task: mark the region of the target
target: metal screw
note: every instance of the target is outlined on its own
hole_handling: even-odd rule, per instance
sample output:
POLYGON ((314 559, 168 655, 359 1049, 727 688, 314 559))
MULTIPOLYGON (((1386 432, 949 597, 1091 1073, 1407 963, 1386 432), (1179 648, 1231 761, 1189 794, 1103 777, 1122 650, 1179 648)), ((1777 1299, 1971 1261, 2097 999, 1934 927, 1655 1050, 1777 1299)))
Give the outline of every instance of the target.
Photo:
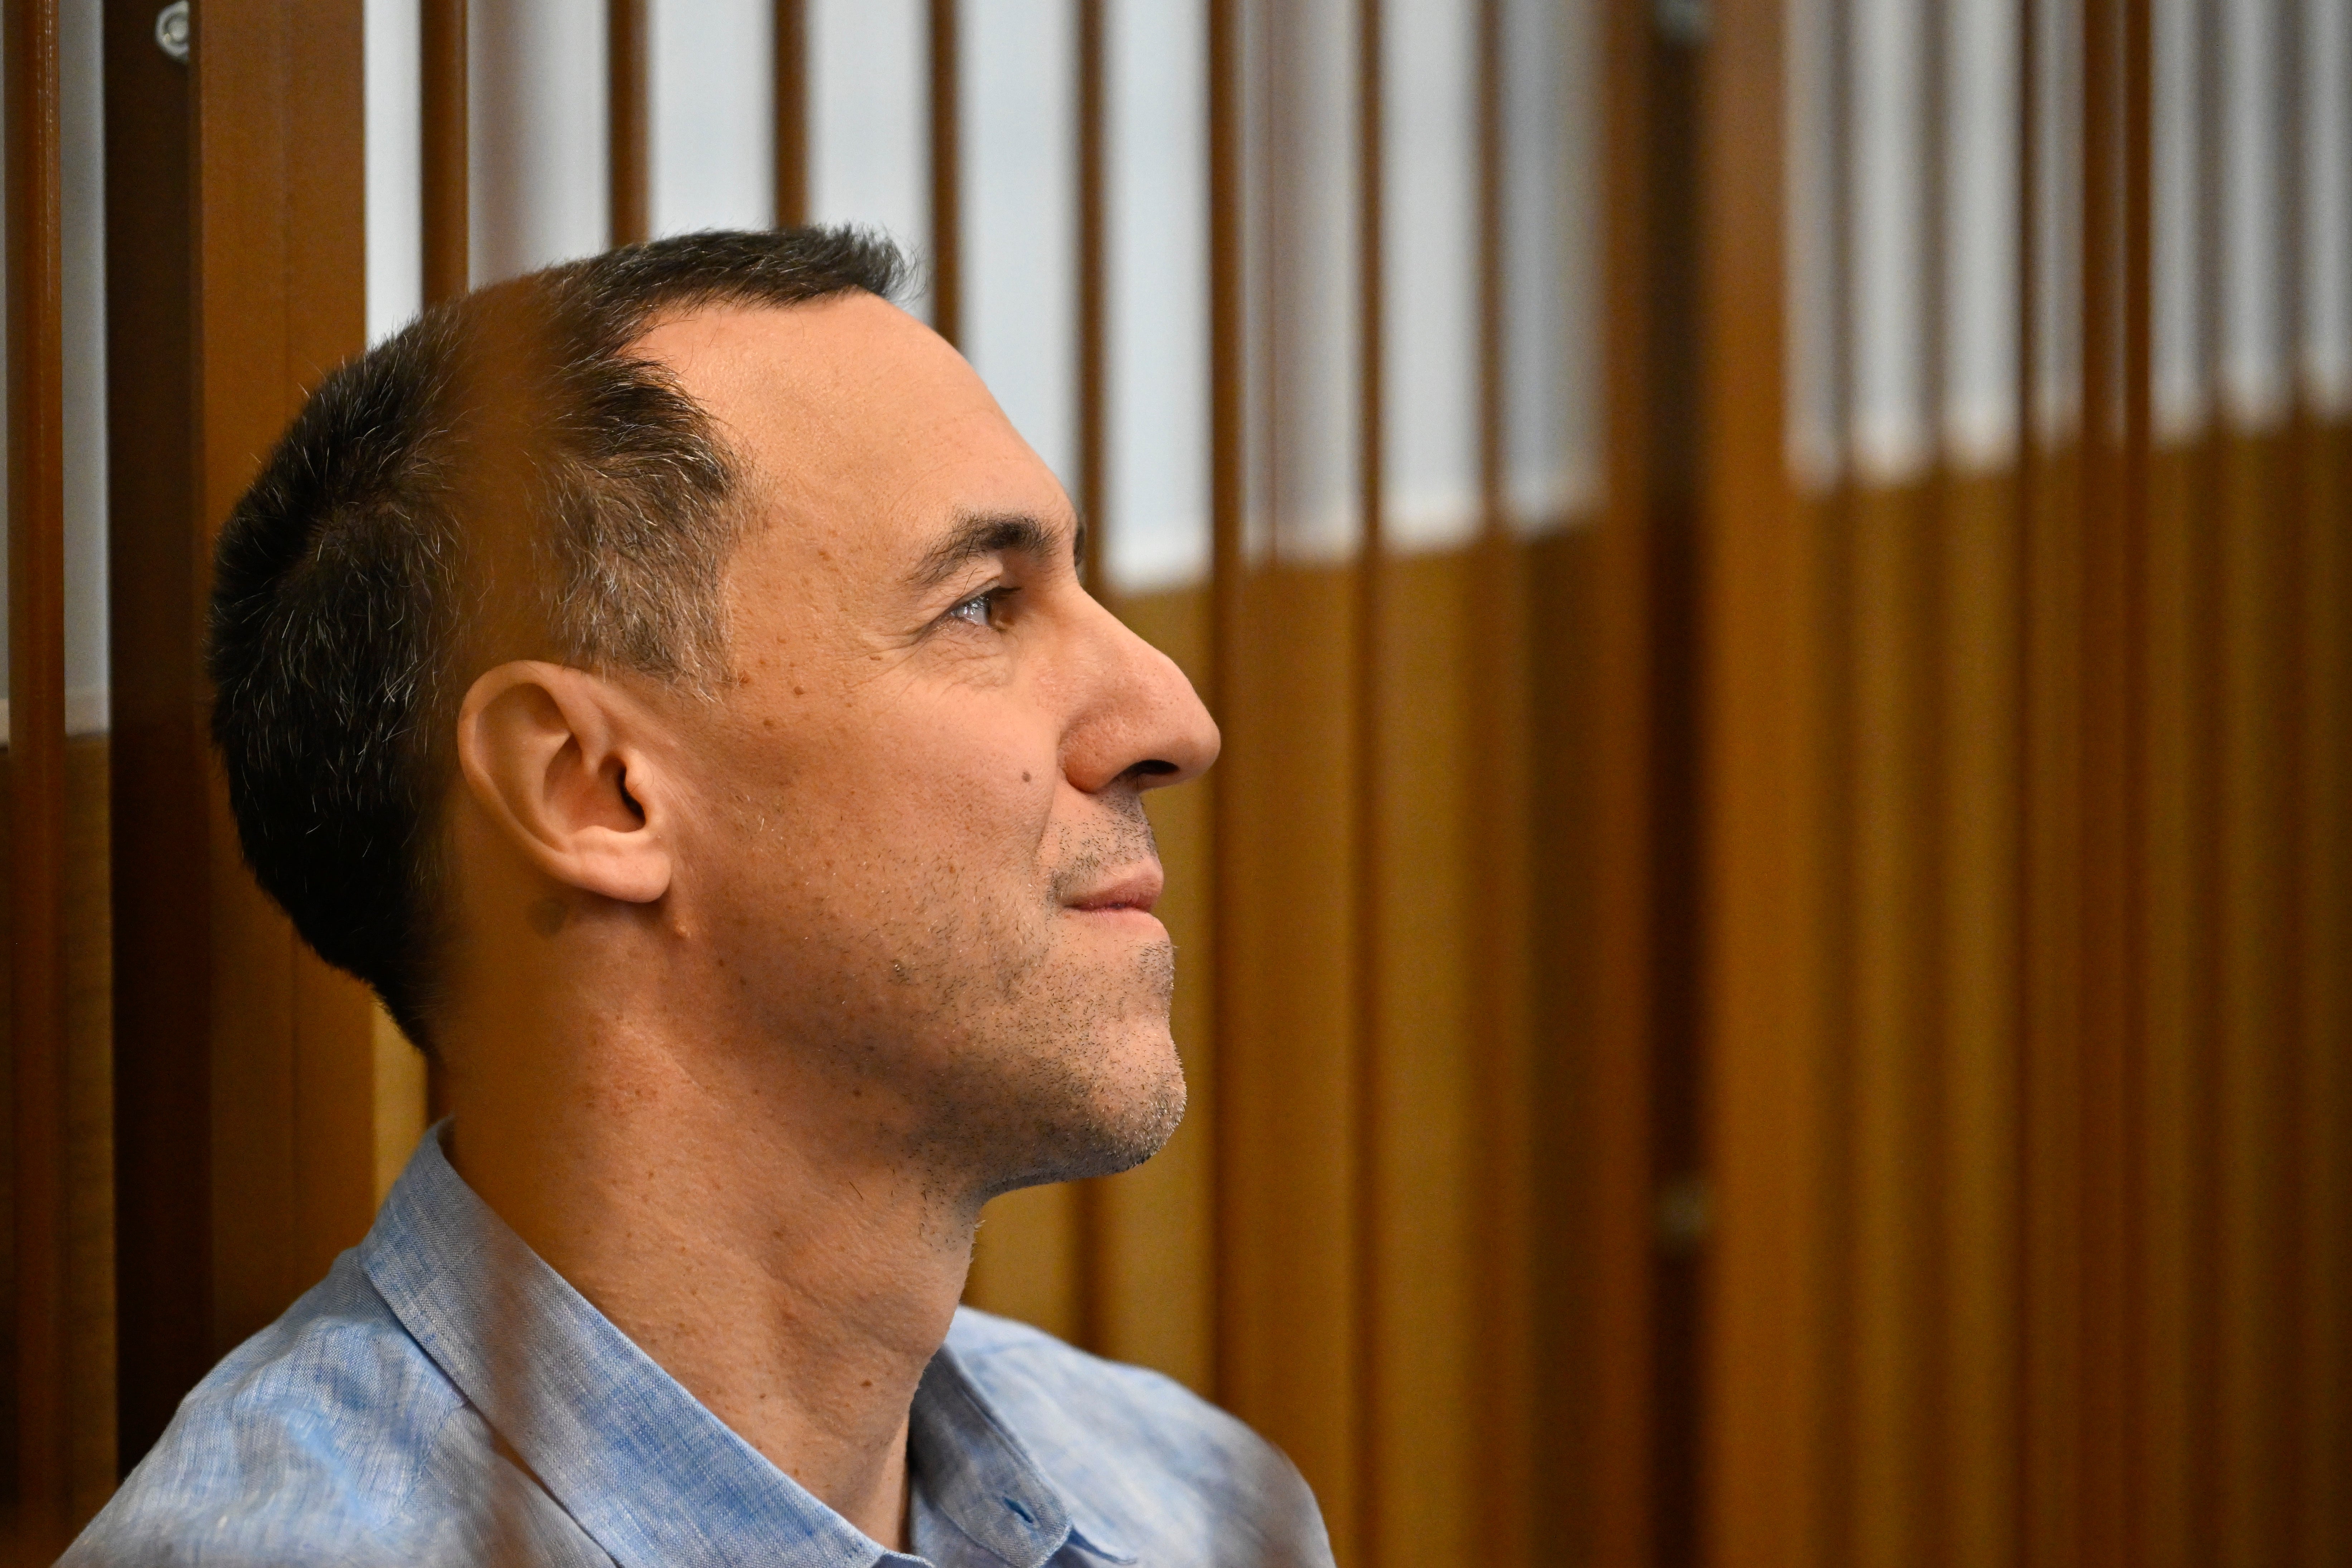
POLYGON ((154 26, 154 39, 160 50, 173 61, 184 65, 190 58, 192 22, 189 0, 173 0, 158 12, 154 26))

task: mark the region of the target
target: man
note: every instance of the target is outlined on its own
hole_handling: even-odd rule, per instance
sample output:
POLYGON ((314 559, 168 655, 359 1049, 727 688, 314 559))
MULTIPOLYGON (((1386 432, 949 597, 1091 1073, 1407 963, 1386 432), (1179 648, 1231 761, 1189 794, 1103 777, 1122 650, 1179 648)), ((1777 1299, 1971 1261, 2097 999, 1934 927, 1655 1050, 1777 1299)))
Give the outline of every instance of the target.
POLYGON ((687 236, 551 269, 443 307, 326 380, 227 524, 220 547, 211 652, 217 738, 248 860, 317 951, 366 980, 444 1073, 452 1116, 425 1140, 361 1247, 201 1384, 68 1562, 948 1564, 1328 1563, 1320 1517, 1287 1461, 1238 1424, 1157 1375, 1094 1360, 1031 1330, 957 1308, 981 1205, 1008 1189, 1128 1168, 1160 1147, 1185 1100, 1167 1022, 1173 953, 1151 910, 1161 879, 1139 795, 1206 769, 1218 735, 1183 678, 1082 590, 1070 503, 952 348, 889 302, 901 263, 886 243, 846 230, 687 236))

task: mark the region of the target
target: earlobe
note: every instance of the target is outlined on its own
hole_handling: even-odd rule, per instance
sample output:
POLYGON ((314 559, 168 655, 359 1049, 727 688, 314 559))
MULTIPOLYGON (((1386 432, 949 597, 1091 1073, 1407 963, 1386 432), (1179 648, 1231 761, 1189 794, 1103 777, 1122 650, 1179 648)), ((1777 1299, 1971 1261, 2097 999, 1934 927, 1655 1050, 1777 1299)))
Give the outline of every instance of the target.
POLYGON ((560 884, 608 900, 651 903, 667 892, 674 865, 666 838, 663 781, 643 742, 646 714, 604 679, 542 661, 515 661, 488 670, 467 691, 457 726, 457 755, 466 787, 477 805, 539 871, 560 884))

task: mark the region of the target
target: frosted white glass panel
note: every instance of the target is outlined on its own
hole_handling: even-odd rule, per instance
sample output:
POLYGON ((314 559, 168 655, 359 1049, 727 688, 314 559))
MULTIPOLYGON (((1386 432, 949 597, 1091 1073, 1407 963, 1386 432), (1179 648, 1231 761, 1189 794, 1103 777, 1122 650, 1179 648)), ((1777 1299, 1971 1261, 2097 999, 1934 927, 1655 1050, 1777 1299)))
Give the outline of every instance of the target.
POLYGON ((2080 220, 2082 192, 2080 94, 2082 59, 2077 12, 2071 6, 2053 5, 2034 7, 2039 22, 2037 69, 2037 189, 2034 195, 2036 299, 2029 306, 2035 311, 2034 420, 2043 440, 2062 440, 2075 429, 2080 408, 2081 341, 2080 331, 2080 220))
POLYGON ((2335 416, 2352 408, 2352 0, 2304 0, 2304 36, 2301 53, 2305 112, 2303 223, 2305 226, 2304 299, 2305 315, 2302 373, 2308 395, 2319 412, 2335 416))
POLYGON ((1598 348, 1594 311, 1599 235, 1594 6, 1591 0, 1506 0, 1503 16, 1504 429, 1505 493, 1514 528, 1526 534, 1589 515, 1597 492, 1598 348))
POLYGON ((1201 0, 1121 0, 1106 10, 1106 156, 1109 174, 1106 242, 1107 412, 1103 563, 1112 588, 1136 595, 1192 585, 1208 579, 1213 552, 1210 478, 1205 8, 1201 0))
POLYGON ((2202 122, 2199 6, 2194 0, 2153 0, 2151 288, 2151 395, 2156 432, 2159 439, 2180 440, 2203 428, 2210 415, 2210 389, 2204 353, 2208 321, 2204 281, 2202 161, 2205 129, 2202 122))
POLYGON ((2288 357, 2284 339, 2279 128, 2278 0, 2222 0, 2221 95, 2222 188, 2219 195, 2222 247, 2221 391, 2231 417, 2242 426, 2255 427, 2277 421, 2286 406, 2288 357))
POLYGON ((1925 165, 1922 142, 1924 91, 1923 9, 1912 0, 1853 0, 1850 87, 1854 275, 1853 440, 1856 464, 1865 476, 1884 482, 1918 472, 1927 457, 1928 437, 1923 397, 1927 322, 1923 301, 1925 165))
POLYGON ((1076 47, 1072 0, 964 0, 961 6, 963 348, 1015 427, 1069 488, 1076 481, 1076 47))
POLYGON ((1834 0, 1789 0, 1784 110, 1787 139, 1785 228, 1789 334, 1786 351, 1788 381, 1787 460, 1795 481, 1808 489, 1829 490, 1841 479, 1847 463, 1839 328, 1844 303, 1839 280, 1841 193, 1836 187, 1837 86, 1843 79, 1830 16, 1834 0))
POLYGON ((96 5, 66 5, 59 10, 58 46, 60 74, 63 458, 66 722, 69 733, 102 732, 109 726, 109 695, 105 317, 104 157, 100 13, 96 5))
POLYGON ((1946 293, 1944 439, 1948 458, 1963 469, 2000 468, 2013 459, 2017 437, 2018 90, 2017 6, 2009 0, 1951 0, 1947 15, 1946 236, 1948 259, 1946 293))
POLYGON ((606 32, 601 10, 576 0, 503 0, 471 7, 469 25, 471 279, 478 285, 607 248, 610 236, 606 32))
POLYGON ((1385 0, 1382 12, 1383 174, 1388 187, 1381 208, 1385 298, 1382 301, 1384 545, 1401 552, 1454 547, 1475 536, 1478 524, 1478 190, 1475 8, 1470 0, 1385 0))
POLYGON ((1271 507, 1271 545, 1278 558, 1299 563, 1334 563, 1352 556, 1360 536, 1360 440, 1357 160, 1354 155, 1357 68, 1355 12, 1349 0, 1298 0, 1269 10, 1264 20, 1265 92, 1259 237, 1268 248, 1263 263, 1269 285, 1265 300, 1265 394, 1270 400, 1273 435, 1265 479, 1271 507))
POLYGON ((772 224, 774 201, 773 6, 772 0, 653 0, 648 17, 650 225, 656 236, 711 228, 761 228, 772 224))
MULTIPOLYGON (((929 240, 928 22, 924 0, 809 0, 806 17, 810 87, 809 190, 812 218, 825 223, 854 222, 880 228, 919 258, 929 240)), ((907 302, 919 313, 927 313, 928 288, 907 302)))
MULTIPOLYGON (((100 14, 96 6, 61 7, 58 30, 63 363, 64 637, 67 731, 74 734, 101 732, 109 727, 104 223, 104 163, 100 14)), ((9 737, 7 550, 0 548, 0 744, 9 737)), ((0 487, 0 541, 5 538, 5 487, 0 487)), ((5 420, 0 420, 0 461, 5 458, 5 420)))
POLYGON ((421 162, 421 44, 419 0, 365 0, 363 15, 365 154, 366 306, 368 341, 378 343, 415 316, 422 305, 421 162))

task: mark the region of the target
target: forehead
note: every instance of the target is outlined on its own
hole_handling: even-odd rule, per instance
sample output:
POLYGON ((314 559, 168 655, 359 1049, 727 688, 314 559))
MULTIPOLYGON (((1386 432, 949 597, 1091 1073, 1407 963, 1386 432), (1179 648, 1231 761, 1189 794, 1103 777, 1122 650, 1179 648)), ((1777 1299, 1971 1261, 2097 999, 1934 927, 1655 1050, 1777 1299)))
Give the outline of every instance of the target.
POLYGON ((672 370, 751 468, 752 481, 781 512, 858 548, 920 554, 958 515, 1023 514, 1064 524, 1070 510, 1057 481, 1012 426, 971 366, 937 333, 899 309, 872 295, 855 293, 793 308, 726 305, 698 309, 657 323, 639 339, 638 352, 672 370))

